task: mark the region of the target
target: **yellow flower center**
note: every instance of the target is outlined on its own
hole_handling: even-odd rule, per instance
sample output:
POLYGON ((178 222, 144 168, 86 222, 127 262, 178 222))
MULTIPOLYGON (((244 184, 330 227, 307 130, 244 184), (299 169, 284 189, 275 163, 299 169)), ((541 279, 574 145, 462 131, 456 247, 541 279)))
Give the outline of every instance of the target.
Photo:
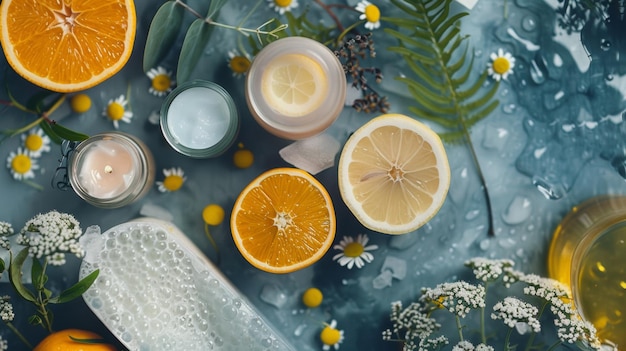
POLYGON ((322 342, 326 345, 333 345, 337 344, 340 340, 341 339, 341 335, 340 331, 334 328, 329 327, 331 326, 326 326, 322 331, 320 335, 320 338, 322 342))
POLYGON ((179 190, 182 186, 184 182, 184 178, 178 175, 170 175, 165 178, 163 182, 163 186, 169 191, 175 191, 179 190))
POLYGON ((354 258, 358 257, 364 252, 364 248, 363 245, 358 242, 352 242, 345 246, 344 253, 345 256, 354 258))
POLYGON ((242 74, 248 72, 249 69, 251 64, 250 60, 247 57, 243 56, 235 56, 230 59, 230 60, 229 64, 232 71, 237 74, 242 74))
POLYGON ((501 75, 506 73, 510 70, 511 64, 510 66, 510 62, 507 58, 503 57, 497 57, 493 62, 492 66, 495 73, 496 73, 501 75))
POLYGON ((92 104, 91 100, 89 96, 85 94, 77 94, 71 98, 70 104, 73 111, 77 113, 83 113, 89 110, 92 104))
POLYGON ((166 92, 171 86, 171 81, 170 77, 166 74, 159 74, 153 78, 152 81, 152 87, 155 91, 160 92, 166 92))
POLYGON ((113 102, 108 105, 107 110, 107 114, 110 119, 115 121, 120 120, 124 117, 125 110, 123 106, 123 105, 117 102, 113 102))
POLYGON ((208 225, 216 226, 222 223, 224 219, 225 213, 223 209, 220 205, 214 204, 208 204, 203 210, 202 216, 205 223, 208 225))
POLYGON ((279 7, 287 7, 292 4, 292 0, 274 0, 275 4, 279 7))
POLYGON ((11 163, 11 167, 13 171, 20 174, 24 174, 31 170, 31 160, 29 156, 22 154, 17 154, 13 159, 11 163))
POLYGON ((370 22, 374 23, 379 21, 380 17, 380 12, 379 8, 375 5, 370 4, 365 7, 365 9, 364 13, 367 21, 370 22))
POLYGON ((33 151, 35 151, 40 150, 43 145, 43 138, 39 135, 35 134, 31 134, 26 137, 25 142, 25 146, 28 150, 33 151))

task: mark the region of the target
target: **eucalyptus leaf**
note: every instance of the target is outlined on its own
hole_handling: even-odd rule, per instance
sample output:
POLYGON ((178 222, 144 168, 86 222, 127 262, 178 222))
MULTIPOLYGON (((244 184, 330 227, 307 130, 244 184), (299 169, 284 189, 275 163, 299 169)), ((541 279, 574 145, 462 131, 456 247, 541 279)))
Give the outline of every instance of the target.
POLYGON ((96 270, 91 273, 79 281, 71 287, 63 291, 56 297, 51 298, 49 301, 51 303, 58 304, 67 302, 79 297, 85 292, 86 292, 96 279, 99 274, 99 270, 96 270))
POLYGON ((39 291, 42 290, 45 284, 46 280, 44 268, 38 258, 32 257, 31 275, 31 279, 34 286, 35 290, 39 291))
POLYGON ((174 1, 168 1, 161 6, 157 11, 151 22, 146 41, 143 59, 143 68, 144 72, 148 72, 152 68, 156 67, 171 49, 180 31, 182 24, 185 12, 183 7, 179 5, 174 1))
POLYGON ((209 40, 214 27, 209 24, 203 19, 196 19, 189 28, 185 36, 182 47, 178 63, 176 83, 180 84, 188 80, 192 72, 200 58, 209 40))
POLYGON ((6 268, 5 264, 5 261, 0 257, 0 277, 1 275, 5 270, 6 268))
POLYGON ((209 6, 208 12, 206 17, 210 19, 212 19, 217 16, 217 14, 222 7, 226 4, 228 0, 211 0, 209 6))
POLYGON ((14 258, 11 252, 10 256, 9 279, 14 289, 22 298, 26 300, 34 303, 37 301, 35 295, 29 290, 25 287, 22 281, 23 273, 22 271, 25 260, 29 257, 28 246, 19 252, 14 258))
POLYGON ((81 141, 85 140, 89 138, 89 136, 85 134, 71 130, 53 121, 50 125, 50 128, 61 138, 71 141, 81 141))

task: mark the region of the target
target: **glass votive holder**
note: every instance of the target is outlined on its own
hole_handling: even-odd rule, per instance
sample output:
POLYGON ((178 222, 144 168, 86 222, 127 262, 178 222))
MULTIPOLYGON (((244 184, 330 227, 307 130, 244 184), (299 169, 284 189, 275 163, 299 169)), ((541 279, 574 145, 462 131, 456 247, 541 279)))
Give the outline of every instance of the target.
POLYGON ((282 138, 294 140, 307 138, 320 133, 326 129, 337 119, 344 107, 347 83, 342 64, 332 51, 322 44, 312 39, 301 37, 287 37, 275 41, 267 45, 256 55, 247 74, 245 91, 248 107, 255 120, 267 131, 282 138))
POLYGON ((116 131, 97 134, 80 143, 71 154, 68 165, 70 184, 77 195, 92 205, 103 208, 117 208, 133 203, 145 195, 154 183, 155 169, 153 155, 145 144, 137 138, 128 134, 116 131))
POLYGON ((163 135, 169 144, 178 152, 184 155, 195 158, 207 158, 219 156, 227 150, 233 143, 239 132, 239 116, 234 101, 228 92, 220 86, 212 82, 201 80, 196 80, 184 83, 173 90, 166 98, 162 106, 160 114, 160 124, 163 135))
POLYGON ((571 288, 575 304, 583 317, 594 325, 602 342, 607 344, 626 345, 626 271, 626 196, 608 195, 592 198, 574 207, 555 229, 548 255, 548 272, 550 277, 560 281, 571 288))

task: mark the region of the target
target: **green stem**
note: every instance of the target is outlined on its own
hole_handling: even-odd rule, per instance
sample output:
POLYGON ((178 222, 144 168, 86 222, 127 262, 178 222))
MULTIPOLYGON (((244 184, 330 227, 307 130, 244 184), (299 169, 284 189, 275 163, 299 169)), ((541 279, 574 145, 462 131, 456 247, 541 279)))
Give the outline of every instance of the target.
POLYGON ((560 341, 557 341, 549 347, 546 351, 551 351, 555 349, 557 347, 562 344, 562 341, 558 340, 560 341))
POLYGON ((220 252, 217 244, 210 232, 209 229, 209 225, 205 223, 204 229, 206 237, 214 248, 216 252, 217 258, 217 264, 219 264, 220 260, 220 252))
POLYGON ((510 346, 510 338, 512 334, 513 328, 509 328, 509 330, 505 338, 504 349, 506 351, 512 351, 512 349, 510 346))
POLYGON ((463 329, 461 324, 460 317, 457 315, 455 315, 455 319, 458 332, 460 341, 463 341, 464 339, 462 329, 463 329))
POLYGON ((33 347, 25 337, 17 329, 11 322, 5 322, 5 323, 7 326, 27 347, 32 350, 34 348, 33 347))
POLYGON ((503 13, 504 20, 505 19, 509 18, 508 17, 508 5, 507 0, 504 0, 503 13))

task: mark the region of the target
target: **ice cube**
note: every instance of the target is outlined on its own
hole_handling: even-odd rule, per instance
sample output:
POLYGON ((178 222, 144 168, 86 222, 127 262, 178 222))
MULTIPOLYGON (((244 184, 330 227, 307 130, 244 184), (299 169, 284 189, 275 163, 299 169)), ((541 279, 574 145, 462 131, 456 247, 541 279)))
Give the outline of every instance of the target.
POLYGON ((273 284, 267 284, 263 286, 260 295, 260 299, 265 302, 279 309, 283 307, 287 301, 287 295, 277 286, 273 284))
POLYGON ((372 282, 374 290, 375 289, 380 290, 384 288, 392 285, 392 273, 390 270, 386 270, 374 278, 372 282))
POLYGON ((532 210, 531 201, 527 198, 523 196, 517 195, 510 203, 506 210, 502 213, 502 219, 508 224, 513 225, 522 223, 530 217, 532 210))
POLYGON ((298 168, 302 169, 314 175, 333 166, 335 161, 335 157, 340 148, 340 143, 329 134, 323 133, 312 137, 296 141, 280 150, 279 155, 287 162, 298 168))
POLYGON ((140 210, 140 215, 146 217, 155 218, 169 222, 172 222, 174 218, 172 214, 166 209, 157 205, 150 203, 145 203, 140 210))
POLYGON ((386 271, 390 271, 393 278, 400 280, 404 279, 406 276, 407 266, 405 260, 392 256, 387 256, 384 261, 381 271, 383 273, 386 271))

